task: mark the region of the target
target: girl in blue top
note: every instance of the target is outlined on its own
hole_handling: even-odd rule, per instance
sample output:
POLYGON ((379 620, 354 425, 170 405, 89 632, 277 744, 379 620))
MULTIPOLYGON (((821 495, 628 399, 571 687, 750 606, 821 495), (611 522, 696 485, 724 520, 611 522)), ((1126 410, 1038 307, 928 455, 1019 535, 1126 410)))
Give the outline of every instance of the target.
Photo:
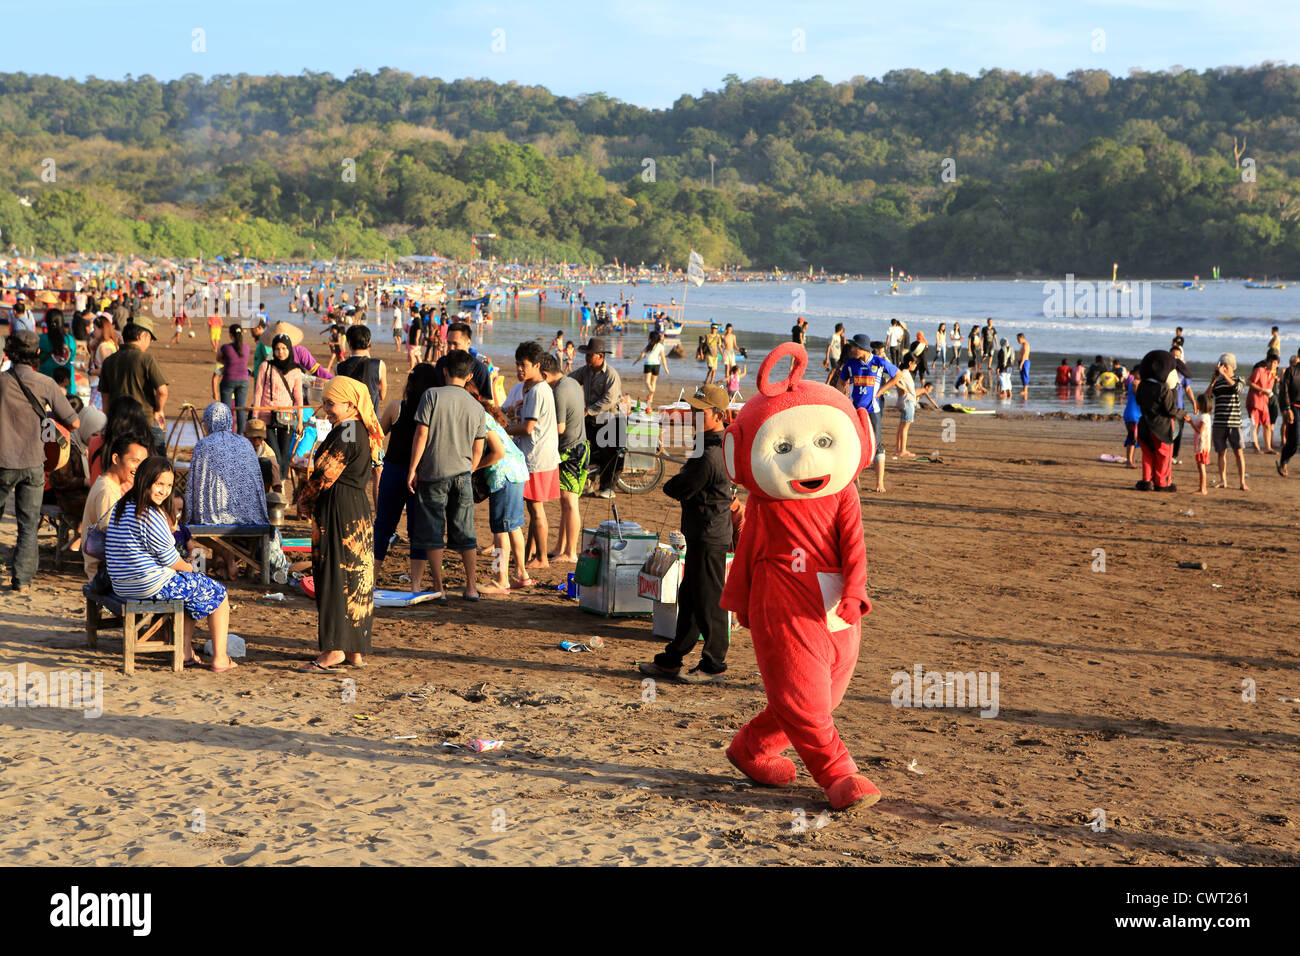
POLYGON ((494 539, 493 568, 496 574, 493 584, 481 590, 490 593, 507 593, 510 589, 533 586, 536 582, 528 577, 525 567, 525 543, 523 529, 525 520, 524 487, 528 480, 526 456, 505 431, 507 420, 499 408, 479 395, 471 381, 464 386, 484 406, 487 434, 479 470, 484 470, 489 494, 489 523, 494 539), (509 576, 510 555, 512 550, 519 576, 514 580, 509 576))
POLYGON ((170 461, 161 455, 147 458, 138 468, 132 488, 118 502, 108 525, 105 549, 105 564, 116 595, 125 599, 161 601, 182 600, 188 614, 185 620, 184 646, 186 663, 200 662, 191 647, 195 621, 208 618, 214 653, 211 669, 216 674, 236 667, 227 654, 229 606, 224 586, 197 572, 178 552, 166 510, 171 501, 174 476, 170 461))
POLYGON ((1137 445, 1137 427, 1142 415, 1136 399, 1137 387, 1140 381, 1139 373, 1135 371, 1128 376, 1124 383, 1127 389, 1127 400, 1123 415, 1123 419, 1127 433, 1125 441, 1126 457, 1127 455, 1126 467, 1132 468, 1136 467, 1135 456, 1137 445))

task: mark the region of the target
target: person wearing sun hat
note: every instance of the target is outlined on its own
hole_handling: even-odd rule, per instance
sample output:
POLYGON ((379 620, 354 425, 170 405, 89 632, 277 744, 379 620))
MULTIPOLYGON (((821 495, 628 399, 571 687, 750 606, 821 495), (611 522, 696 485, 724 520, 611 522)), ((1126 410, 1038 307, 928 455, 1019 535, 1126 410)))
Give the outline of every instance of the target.
POLYGON ((618 372, 606 362, 608 349, 604 337, 594 337, 578 350, 585 354, 585 366, 569 375, 582 386, 584 395, 586 431, 591 450, 591 461, 599 466, 599 490, 595 493, 597 497, 610 498, 614 496, 613 486, 621 467, 617 441, 609 447, 608 421, 611 415, 617 415, 622 397, 621 381, 618 372))
POLYGON ((276 337, 283 335, 289 339, 292 358, 304 374, 327 380, 334 378, 334 373, 320 365, 310 351, 302 342, 304 333, 301 327, 285 321, 279 321, 270 330, 272 343, 276 337))
POLYGON ((692 454, 677 475, 665 482, 664 493, 682 503, 681 530, 687 541, 683 577, 680 585, 676 631, 673 640, 650 662, 639 664, 639 672, 656 678, 713 681, 720 681, 726 670, 725 659, 728 647, 727 612, 720 607, 726 567, 726 555, 732 539, 731 509, 732 487, 726 472, 723 454, 723 435, 729 398, 726 390, 716 384, 698 387, 694 395, 685 399, 696 412, 696 428, 702 436, 702 454, 692 454), (701 635, 704 641, 699 664, 683 679, 680 672, 684 657, 694 649, 701 635))

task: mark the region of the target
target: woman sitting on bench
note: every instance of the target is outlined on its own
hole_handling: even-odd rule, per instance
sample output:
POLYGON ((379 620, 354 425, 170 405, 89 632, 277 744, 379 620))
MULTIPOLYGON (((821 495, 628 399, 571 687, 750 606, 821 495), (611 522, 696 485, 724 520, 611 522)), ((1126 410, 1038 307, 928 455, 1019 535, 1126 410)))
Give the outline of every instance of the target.
POLYGON ((197 572, 178 553, 165 508, 170 502, 174 477, 171 462, 164 457, 154 455, 138 467, 132 489, 120 499, 108 524, 105 561, 115 594, 124 599, 140 601, 183 601, 188 615, 185 620, 184 648, 186 664, 200 663, 191 645, 195 621, 210 618, 209 629, 214 651, 211 668, 214 673, 224 672, 236 666, 227 653, 229 607, 225 586, 197 572))
MULTIPOLYGON (((184 494, 186 523, 193 526, 269 526, 268 510, 257 454, 249 440, 232 432, 234 418, 228 405, 214 401, 204 411, 204 424, 208 434, 198 440, 194 447, 184 494)), ((271 537, 266 554, 258 556, 270 562, 271 571, 288 572, 288 562, 282 553, 278 530, 271 537)), ((225 577, 236 578, 238 556, 226 546, 214 544, 215 570, 225 563, 225 577)))

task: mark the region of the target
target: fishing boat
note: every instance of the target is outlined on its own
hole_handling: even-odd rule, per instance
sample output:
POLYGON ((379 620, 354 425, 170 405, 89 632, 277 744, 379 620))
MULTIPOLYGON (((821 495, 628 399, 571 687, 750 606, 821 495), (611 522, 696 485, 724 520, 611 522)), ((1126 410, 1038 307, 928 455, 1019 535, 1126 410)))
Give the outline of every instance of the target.
POLYGON ((1282 290, 1286 288, 1286 284, 1274 283, 1246 281, 1242 284, 1246 289, 1269 290, 1282 290))

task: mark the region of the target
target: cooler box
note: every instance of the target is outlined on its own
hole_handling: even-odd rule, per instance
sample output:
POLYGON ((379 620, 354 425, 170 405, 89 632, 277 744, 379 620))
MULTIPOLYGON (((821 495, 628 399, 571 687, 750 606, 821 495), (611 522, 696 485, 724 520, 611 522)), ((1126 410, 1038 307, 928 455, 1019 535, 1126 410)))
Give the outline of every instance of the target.
MULTIPOLYGON (((684 550, 666 571, 659 575, 643 570, 639 571, 638 584, 641 594, 654 602, 653 607, 652 633, 657 636, 672 639, 676 634, 678 611, 678 601, 684 569, 684 550)), ((729 640, 735 624, 735 615, 729 611, 727 616, 729 640)), ((724 573, 724 582, 729 574, 734 554, 728 552, 724 573)))
POLYGON ((583 529, 582 550, 585 554, 593 549, 598 553, 594 584, 582 584, 579 594, 579 604, 584 610, 605 616, 650 615, 654 609, 652 602, 638 593, 638 576, 647 556, 658 545, 658 537, 633 522, 625 521, 619 526, 613 520, 606 520, 595 529, 583 529))
POLYGON ((625 459, 625 466, 632 469, 652 469, 655 465, 655 456, 660 446, 660 422, 656 416, 634 412, 627 417, 627 453, 625 459))

